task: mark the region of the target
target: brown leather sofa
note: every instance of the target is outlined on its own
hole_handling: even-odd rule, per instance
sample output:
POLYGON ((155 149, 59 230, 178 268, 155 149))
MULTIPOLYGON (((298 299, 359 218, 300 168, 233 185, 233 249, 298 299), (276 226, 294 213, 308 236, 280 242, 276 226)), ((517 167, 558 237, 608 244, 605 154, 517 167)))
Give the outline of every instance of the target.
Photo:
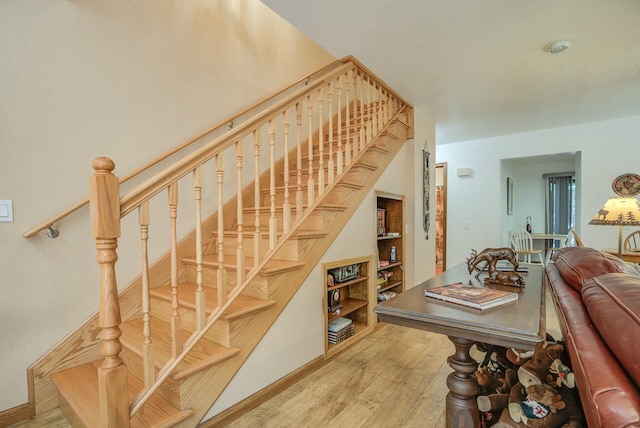
POLYGON ((640 427, 640 272, 636 267, 610 255, 588 247, 569 247, 558 250, 554 255, 554 263, 547 264, 545 276, 553 298, 570 365, 575 374, 578 391, 587 423, 591 427, 640 427))

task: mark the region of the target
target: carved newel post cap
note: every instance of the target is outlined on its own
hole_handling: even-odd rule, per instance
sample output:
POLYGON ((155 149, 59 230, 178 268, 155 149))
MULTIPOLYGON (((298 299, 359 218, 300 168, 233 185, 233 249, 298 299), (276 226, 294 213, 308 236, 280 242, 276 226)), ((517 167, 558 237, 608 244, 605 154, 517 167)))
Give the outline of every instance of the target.
POLYGON ((115 167, 114 161, 107 157, 98 157, 92 162, 92 166, 96 172, 97 171, 105 172, 109 173, 113 171, 115 167))

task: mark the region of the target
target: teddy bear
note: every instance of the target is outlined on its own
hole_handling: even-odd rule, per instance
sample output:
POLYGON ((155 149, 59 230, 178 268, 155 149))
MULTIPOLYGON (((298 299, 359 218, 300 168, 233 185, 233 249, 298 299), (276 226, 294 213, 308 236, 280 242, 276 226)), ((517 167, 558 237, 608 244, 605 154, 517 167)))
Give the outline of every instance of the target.
POLYGON ((555 414, 560 410, 566 408, 566 403, 553 386, 546 384, 532 384, 525 387, 525 399, 520 403, 509 403, 509 412, 512 419, 516 422, 521 422, 528 426, 539 426, 529 422, 544 420, 544 426, 548 426, 546 418, 551 414, 555 414))
POLYGON ((509 393, 482 395, 478 396, 477 401, 479 410, 483 412, 507 408, 512 419, 517 422, 523 421, 527 426, 545 428, 560 426, 570 418, 577 408, 572 400, 570 407, 556 388, 556 378, 550 369, 554 361, 558 360, 564 348, 561 344, 545 342, 537 344, 531 357, 517 368, 517 382, 510 388, 509 393), (544 403, 551 402, 556 412, 551 411, 552 407, 548 404, 543 404, 548 409, 545 413, 543 406, 539 406, 539 410, 544 413, 543 417, 535 418, 528 415, 536 415, 535 410, 534 398, 540 398, 544 403), (535 385, 541 385, 531 388, 529 400, 527 402, 528 388, 535 385), (533 413, 529 412, 532 407, 533 413))

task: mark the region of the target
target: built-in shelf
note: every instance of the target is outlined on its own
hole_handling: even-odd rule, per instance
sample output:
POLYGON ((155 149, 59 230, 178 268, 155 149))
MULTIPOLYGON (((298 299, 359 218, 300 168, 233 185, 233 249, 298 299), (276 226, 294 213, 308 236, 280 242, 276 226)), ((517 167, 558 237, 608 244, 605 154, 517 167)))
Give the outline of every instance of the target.
POLYGON ((404 196, 380 192, 376 192, 377 216, 376 228, 377 242, 377 265, 376 284, 377 288, 376 297, 380 302, 379 294, 388 297, 394 293, 398 294, 404 291, 404 239, 402 233, 404 226, 404 196), (391 254, 393 248, 395 252, 395 262, 391 254))
POLYGON ((373 255, 358 257, 323 264, 322 270, 325 293, 324 308, 325 358, 329 358, 352 344, 369 333, 373 331, 374 321, 373 309, 375 305, 375 293, 372 279, 375 273, 373 255), (344 318, 350 320, 351 335, 336 343, 331 343, 331 338, 329 332, 329 324, 339 318, 344 318), (342 277, 345 272, 349 277, 342 277))

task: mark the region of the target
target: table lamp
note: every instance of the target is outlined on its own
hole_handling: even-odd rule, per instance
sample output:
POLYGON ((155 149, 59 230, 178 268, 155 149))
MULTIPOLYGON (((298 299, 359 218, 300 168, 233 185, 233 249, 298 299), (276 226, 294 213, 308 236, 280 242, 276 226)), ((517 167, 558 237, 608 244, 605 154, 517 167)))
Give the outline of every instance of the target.
POLYGON ((636 197, 628 196, 619 196, 617 197, 611 197, 597 213, 589 223, 591 225, 615 225, 619 226, 618 243, 618 257, 622 256, 622 234, 623 226, 640 226, 640 202, 636 197))

